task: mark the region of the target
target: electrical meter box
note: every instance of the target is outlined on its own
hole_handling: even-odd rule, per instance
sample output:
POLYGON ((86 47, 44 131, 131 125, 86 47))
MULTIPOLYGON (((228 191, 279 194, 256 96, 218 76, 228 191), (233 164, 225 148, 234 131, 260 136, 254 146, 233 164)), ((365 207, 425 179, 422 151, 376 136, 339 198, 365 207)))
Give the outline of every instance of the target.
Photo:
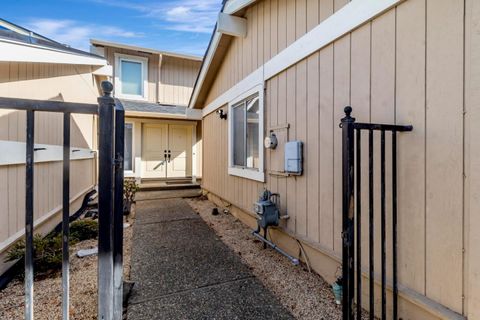
POLYGON ((290 174, 301 175, 303 170, 302 166, 303 158, 303 143, 300 141, 290 141, 285 144, 285 172, 290 174))

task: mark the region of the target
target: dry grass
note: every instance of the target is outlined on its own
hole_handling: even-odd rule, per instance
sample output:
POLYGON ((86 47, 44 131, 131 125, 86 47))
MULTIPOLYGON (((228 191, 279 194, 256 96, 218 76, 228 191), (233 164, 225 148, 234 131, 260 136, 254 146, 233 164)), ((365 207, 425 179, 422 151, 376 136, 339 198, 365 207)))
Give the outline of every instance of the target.
MULTIPOLYGON (((92 248, 97 246, 97 240, 88 240, 79 243, 71 247, 70 264, 70 318, 80 320, 97 319, 97 256, 86 257, 81 259, 76 256, 77 250, 92 248)), ((36 280, 34 284, 34 311, 35 319, 47 320, 54 319, 62 319, 62 312, 61 273, 57 273, 48 278, 36 280)), ((16 320, 24 318, 24 283, 16 279, 11 282, 4 290, 0 291, 0 318, 3 320, 16 320)), ((132 227, 124 229, 124 274, 126 279, 129 279, 130 273, 130 259, 132 232, 132 227)))
POLYGON ((342 318, 341 307, 336 305, 330 285, 323 280, 318 274, 308 272, 304 266, 294 266, 288 259, 271 249, 263 250, 262 244, 251 235, 251 230, 232 215, 223 213, 214 217, 211 212, 215 205, 209 201, 200 199, 187 200, 191 206, 206 222, 228 246, 234 250, 251 269, 255 276, 278 297, 281 303, 298 319, 333 320, 342 318))

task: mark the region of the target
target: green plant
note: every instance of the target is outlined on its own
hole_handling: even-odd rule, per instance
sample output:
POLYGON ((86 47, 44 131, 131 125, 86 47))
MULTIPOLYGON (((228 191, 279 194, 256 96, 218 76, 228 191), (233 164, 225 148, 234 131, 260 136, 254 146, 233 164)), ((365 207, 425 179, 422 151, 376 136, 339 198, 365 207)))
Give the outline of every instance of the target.
POLYGON ((91 239, 97 238, 98 232, 98 220, 83 219, 75 221, 70 224, 70 242, 71 244, 86 240, 91 239))
MULTIPOLYGON (((62 235, 58 233, 52 233, 44 237, 39 234, 34 235, 33 243, 34 249, 34 269, 37 274, 44 274, 61 269, 62 263, 62 235)), ((98 222, 94 220, 86 219, 74 221, 70 225, 70 234, 69 243, 72 245, 85 240, 96 238, 98 234, 98 222)), ((7 254, 5 262, 14 261, 25 258, 25 241, 21 240, 14 244, 7 254)))
MULTIPOLYGON (((34 250, 34 270, 38 273, 43 273, 61 268, 62 260, 62 239, 61 235, 43 237, 39 234, 35 234, 33 242, 34 250)), ((24 258, 25 254, 25 241, 21 240, 14 245, 7 253, 6 262, 13 261, 24 258)))
POLYGON ((139 186, 137 183, 135 178, 125 178, 124 181, 123 196, 125 201, 128 202, 132 203, 134 201, 136 192, 139 190, 139 186))

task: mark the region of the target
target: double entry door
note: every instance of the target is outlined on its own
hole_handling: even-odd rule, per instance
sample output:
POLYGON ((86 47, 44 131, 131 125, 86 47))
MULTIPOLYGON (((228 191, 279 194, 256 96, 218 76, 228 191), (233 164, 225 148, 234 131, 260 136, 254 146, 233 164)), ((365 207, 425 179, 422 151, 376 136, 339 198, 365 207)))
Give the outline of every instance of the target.
POLYGON ((190 125, 164 124, 144 124, 142 134, 143 138, 142 149, 143 166, 142 175, 143 178, 156 178, 160 179, 167 178, 182 178, 191 176, 192 158, 192 135, 194 126, 190 125))

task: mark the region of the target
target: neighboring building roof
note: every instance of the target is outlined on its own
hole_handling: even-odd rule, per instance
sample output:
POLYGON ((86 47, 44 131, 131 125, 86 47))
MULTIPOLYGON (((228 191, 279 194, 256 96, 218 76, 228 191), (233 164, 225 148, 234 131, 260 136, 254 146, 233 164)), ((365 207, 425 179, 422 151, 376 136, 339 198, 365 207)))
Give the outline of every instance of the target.
MULTIPOLYGON (((227 51, 231 37, 222 33, 217 31, 217 25, 215 25, 204 59, 195 83, 189 104, 189 108, 194 108, 203 103, 208 90, 205 87, 211 84, 223 58, 227 51)), ((231 15, 235 15, 243 12, 243 10, 256 3, 259 0, 224 0, 221 12, 231 15)))
POLYGON ((110 47, 120 48, 150 53, 157 54, 179 58, 191 60, 202 61, 203 57, 194 55, 190 55, 184 54, 158 50, 130 45, 100 40, 95 39, 91 39, 90 42, 93 46, 97 46, 110 47))
POLYGON ((64 63, 94 65, 107 65, 104 58, 88 52, 76 49, 43 36, 23 27, 22 27, 0 18, 0 61, 36 62, 55 63, 64 63), (53 51, 57 54, 52 54, 53 51))
POLYGON ((120 99, 121 102, 127 115, 138 116, 145 116, 171 118, 176 118, 201 119, 201 115, 195 115, 185 106, 167 105, 148 102, 136 101, 120 99))

